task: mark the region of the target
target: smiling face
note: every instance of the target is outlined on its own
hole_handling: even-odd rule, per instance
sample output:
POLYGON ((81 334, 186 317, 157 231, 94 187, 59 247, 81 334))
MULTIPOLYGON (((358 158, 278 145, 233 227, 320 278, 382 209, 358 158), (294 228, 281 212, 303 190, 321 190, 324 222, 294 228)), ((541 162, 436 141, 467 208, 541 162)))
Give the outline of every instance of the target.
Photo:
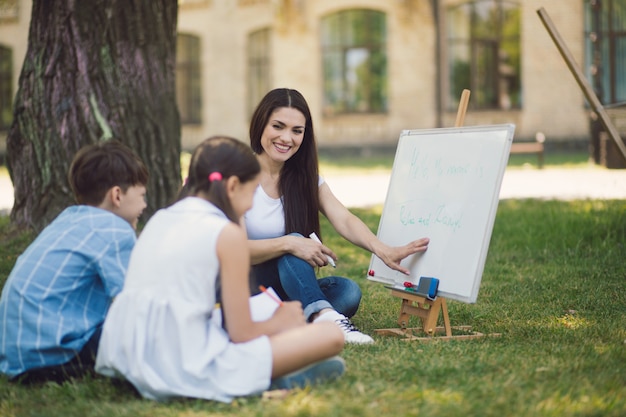
POLYGON ((306 122, 305 116, 297 109, 289 107, 279 107, 270 116, 261 136, 261 145, 263 149, 263 154, 275 162, 285 162, 297 152, 303 142, 306 122))

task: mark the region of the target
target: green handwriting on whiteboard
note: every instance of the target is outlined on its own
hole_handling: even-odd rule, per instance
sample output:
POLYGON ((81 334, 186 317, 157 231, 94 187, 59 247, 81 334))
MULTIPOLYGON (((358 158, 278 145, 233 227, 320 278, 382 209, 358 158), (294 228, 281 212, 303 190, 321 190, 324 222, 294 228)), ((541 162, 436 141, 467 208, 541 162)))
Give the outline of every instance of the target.
POLYGON ((440 205, 433 211, 417 214, 412 210, 412 205, 408 204, 402 204, 400 207, 400 212, 399 221, 404 226, 420 225, 424 227, 436 226, 440 226, 452 229, 453 233, 462 227, 463 214, 455 215, 451 214, 446 208, 445 204, 440 205))
POLYGON ((411 157, 409 167, 409 178, 414 179, 429 180, 434 178, 449 177, 477 176, 479 178, 483 176, 483 166, 477 165, 467 162, 454 163, 445 161, 440 157, 434 159, 427 153, 414 148, 411 157))

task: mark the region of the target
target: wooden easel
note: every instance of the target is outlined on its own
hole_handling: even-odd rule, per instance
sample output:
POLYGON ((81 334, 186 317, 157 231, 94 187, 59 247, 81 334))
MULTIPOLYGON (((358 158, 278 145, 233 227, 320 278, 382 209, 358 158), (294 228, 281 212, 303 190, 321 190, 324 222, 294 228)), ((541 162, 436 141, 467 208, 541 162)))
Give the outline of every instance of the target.
POLYGON ((455 123, 455 127, 462 127, 464 124, 464 120, 468 105, 470 96, 470 90, 464 89, 462 92, 460 100, 455 123))
POLYGON ((374 330, 377 334, 399 336, 403 337, 405 341, 419 340, 421 341, 470 339, 486 336, 482 333, 472 331, 471 326, 451 326, 447 306, 446 299, 442 297, 438 297, 432 300, 417 294, 408 294, 406 291, 391 289, 391 295, 396 297, 401 298, 401 308, 398 320, 399 328, 378 329, 374 330), (421 320, 422 326, 418 328, 408 328, 410 316, 417 316, 421 320), (443 315, 444 326, 437 326, 437 322, 439 317, 440 311, 443 315), (453 329, 464 333, 455 335, 451 334, 453 329), (446 336, 435 336, 444 332, 446 336))
MULTIPOLYGON (((434 301, 418 294, 412 294, 407 291, 396 289, 390 289, 391 295, 401 299, 401 307, 398 322, 399 328, 376 329, 375 332, 382 335, 392 335, 404 337, 406 341, 416 340, 427 341, 436 340, 471 339, 485 336, 485 334, 472 331, 471 326, 451 326, 447 306, 446 299, 442 297, 436 297, 434 301), (410 316, 417 316, 423 325, 419 328, 408 328, 410 316), (444 326, 437 326, 440 311, 443 316, 444 326), (451 334, 453 329, 464 333, 456 335, 451 334), (445 332, 445 336, 434 336, 445 332)), ((465 89, 462 93, 455 123, 455 127, 463 126, 469 100, 470 91, 465 89)))

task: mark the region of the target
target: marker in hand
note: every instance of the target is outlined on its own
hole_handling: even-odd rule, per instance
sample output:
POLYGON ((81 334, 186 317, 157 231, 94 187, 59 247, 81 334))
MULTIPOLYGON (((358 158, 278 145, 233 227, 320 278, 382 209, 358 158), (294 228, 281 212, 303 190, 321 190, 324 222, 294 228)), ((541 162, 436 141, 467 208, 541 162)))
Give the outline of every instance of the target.
MULTIPOLYGON (((309 235, 309 236, 311 239, 321 244, 323 244, 322 243, 318 237, 315 232, 314 232, 309 235)), ((336 268, 336 265, 333 259, 333 258, 328 255, 326 255, 328 261, 331 266, 333 266, 333 268, 336 268)))

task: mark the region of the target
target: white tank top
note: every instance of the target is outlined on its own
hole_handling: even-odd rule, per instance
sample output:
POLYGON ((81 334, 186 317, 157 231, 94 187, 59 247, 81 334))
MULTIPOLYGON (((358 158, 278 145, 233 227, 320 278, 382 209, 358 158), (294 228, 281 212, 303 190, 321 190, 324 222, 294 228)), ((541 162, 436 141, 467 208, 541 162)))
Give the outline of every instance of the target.
MULTIPOLYGON (((256 190, 254 195, 252 208, 246 213, 244 217, 248 238, 254 240, 275 238, 285 235, 285 221, 282 197, 276 199, 268 196, 260 184, 256 190)), ((318 187, 324 183, 324 179, 320 175, 318 183, 318 187)))

